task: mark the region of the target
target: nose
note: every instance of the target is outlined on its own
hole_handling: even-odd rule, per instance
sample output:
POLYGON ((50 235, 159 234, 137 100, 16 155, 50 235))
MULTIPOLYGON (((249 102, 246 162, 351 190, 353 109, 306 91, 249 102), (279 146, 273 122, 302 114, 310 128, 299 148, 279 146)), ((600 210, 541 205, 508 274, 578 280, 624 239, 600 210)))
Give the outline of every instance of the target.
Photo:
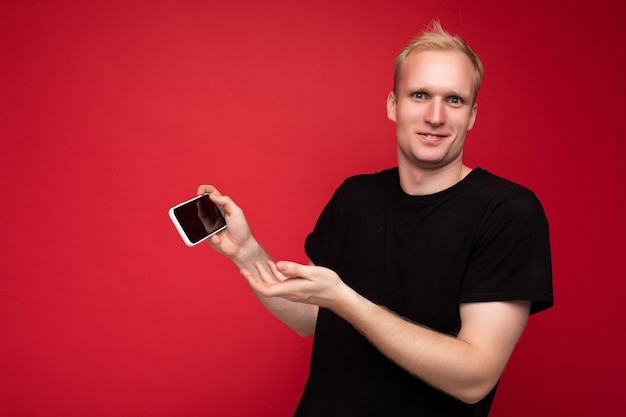
POLYGON ((439 126, 445 123, 446 119, 445 107, 443 102, 438 99, 434 99, 428 103, 427 108, 425 114, 425 121, 431 125, 435 126, 439 126))

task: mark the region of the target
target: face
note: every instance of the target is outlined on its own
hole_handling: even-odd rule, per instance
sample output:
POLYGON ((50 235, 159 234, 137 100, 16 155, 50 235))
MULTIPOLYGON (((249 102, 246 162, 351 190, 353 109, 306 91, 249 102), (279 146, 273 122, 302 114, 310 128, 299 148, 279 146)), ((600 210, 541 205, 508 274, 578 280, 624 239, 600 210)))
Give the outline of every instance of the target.
POLYGON ((462 166, 462 152, 467 131, 472 129, 476 116, 476 105, 474 101, 474 85, 473 70, 470 60, 459 51, 423 51, 409 54, 401 69, 395 92, 390 93, 387 102, 388 117, 396 123, 396 131, 398 154, 398 165, 400 169, 411 169, 415 168, 432 170, 454 165, 462 166))

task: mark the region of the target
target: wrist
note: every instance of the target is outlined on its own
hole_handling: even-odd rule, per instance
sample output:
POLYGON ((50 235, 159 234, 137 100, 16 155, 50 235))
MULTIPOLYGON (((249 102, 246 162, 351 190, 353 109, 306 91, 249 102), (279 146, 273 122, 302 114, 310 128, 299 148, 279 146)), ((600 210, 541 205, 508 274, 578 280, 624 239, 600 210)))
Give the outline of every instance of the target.
POLYGON ((328 307, 334 313, 348 321, 352 319, 352 317, 359 308, 364 298, 353 289, 342 281, 340 286, 336 290, 334 300, 328 307))
POLYGON ((253 236, 250 236, 240 247, 234 255, 230 257, 231 260, 239 269, 244 268, 254 270, 253 263, 256 261, 265 262, 269 257, 263 248, 253 236))

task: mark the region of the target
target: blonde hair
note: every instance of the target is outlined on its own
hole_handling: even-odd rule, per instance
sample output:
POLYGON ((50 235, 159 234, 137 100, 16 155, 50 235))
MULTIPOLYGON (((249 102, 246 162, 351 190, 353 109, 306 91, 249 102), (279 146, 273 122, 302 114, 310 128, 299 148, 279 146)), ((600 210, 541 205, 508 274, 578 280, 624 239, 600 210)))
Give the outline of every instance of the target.
POLYGON ((393 91, 397 94, 396 90, 400 76, 400 72, 405 61, 410 54, 415 52, 430 51, 459 51, 468 57, 474 70, 474 101, 476 100, 483 76, 483 66, 478 56, 460 36, 456 35, 452 35, 443 29, 440 22, 436 20, 431 22, 427 30, 413 40, 402 49, 395 59, 394 72, 394 86, 393 91))

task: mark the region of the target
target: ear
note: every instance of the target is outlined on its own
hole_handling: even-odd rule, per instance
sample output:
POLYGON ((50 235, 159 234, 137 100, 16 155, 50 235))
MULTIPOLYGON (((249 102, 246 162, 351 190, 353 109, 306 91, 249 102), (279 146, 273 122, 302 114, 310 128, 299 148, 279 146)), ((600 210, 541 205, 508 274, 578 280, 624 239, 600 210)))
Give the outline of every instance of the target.
POLYGON ((475 123, 477 115, 477 103, 475 102, 472 107, 470 111, 470 116, 467 131, 470 131, 473 127, 475 123))
POLYGON ((387 98, 387 114, 388 118, 394 122, 396 122, 396 109, 397 103, 394 91, 390 92, 387 98))

